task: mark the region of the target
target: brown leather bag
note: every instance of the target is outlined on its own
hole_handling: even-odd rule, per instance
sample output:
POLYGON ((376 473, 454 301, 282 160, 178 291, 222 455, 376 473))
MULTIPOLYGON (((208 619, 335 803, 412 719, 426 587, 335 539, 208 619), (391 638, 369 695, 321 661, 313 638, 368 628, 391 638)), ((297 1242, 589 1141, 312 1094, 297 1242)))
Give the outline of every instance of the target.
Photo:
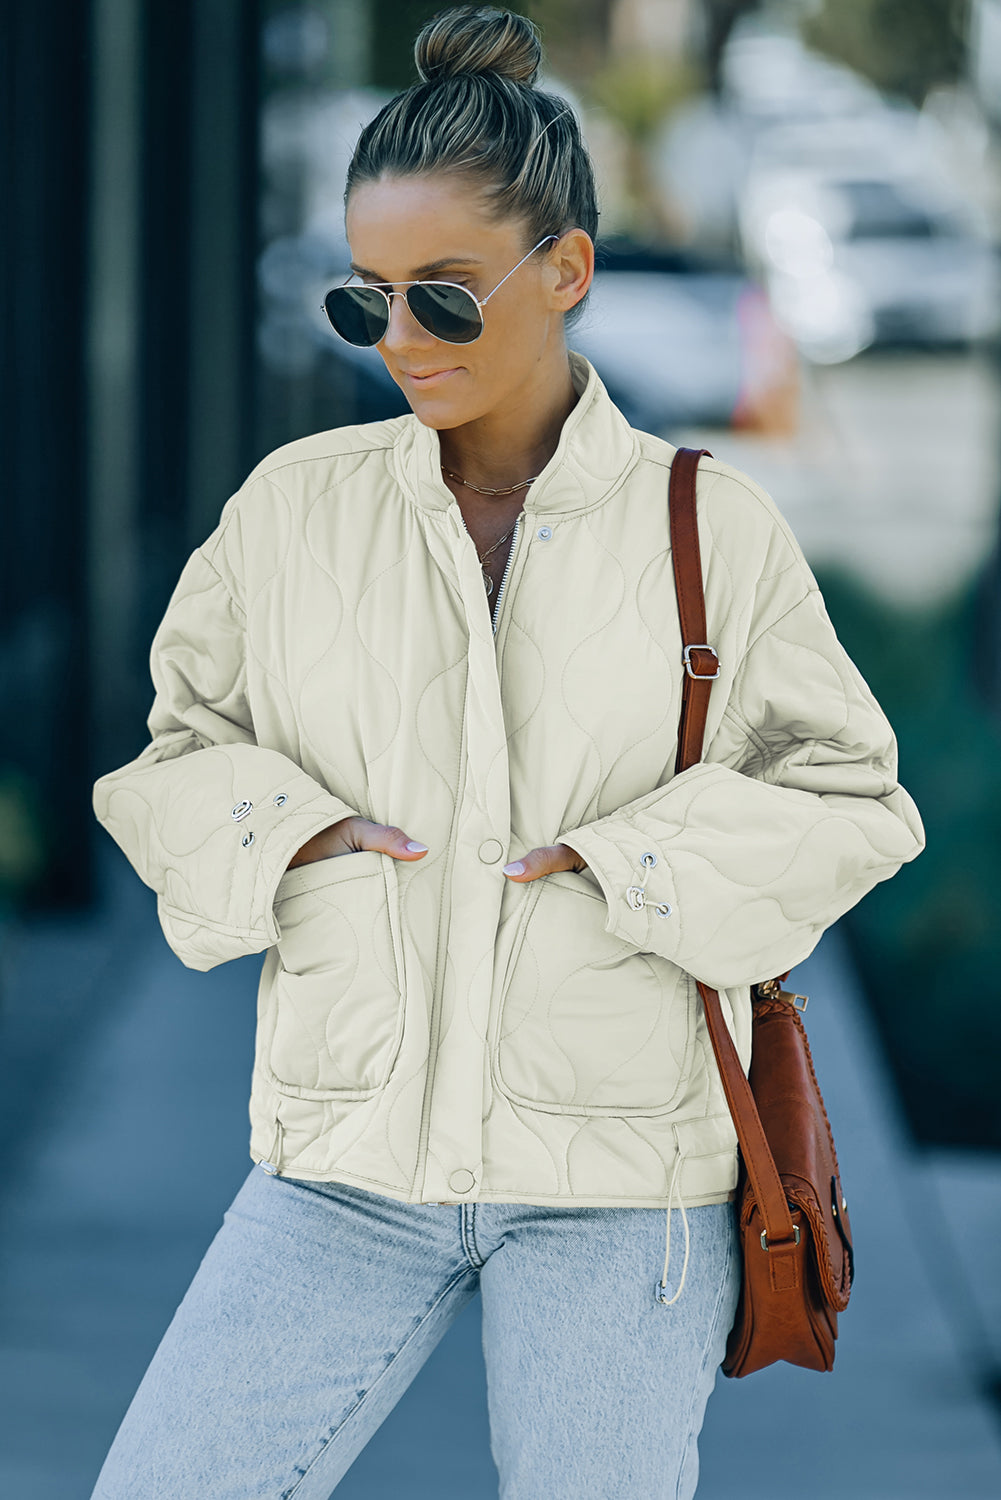
MULTIPOLYGON (((722 1367, 728 1377, 744 1376, 779 1360, 823 1371, 833 1368, 838 1314, 847 1307, 854 1271, 850 1226, 832 1134, 797 1006, 806 999, 780 989, 788 973, 752 986, 752 1054, 749 1076, 745 1075, 716 991, 697 980, 712 1045, 741 1148, 736 1203, 743 1261, 741 1296, 722 1367)), ((699 458, 710 450, 677 448, 670 474, 670 514, 672 553, 686 669, 675 771, 680 772, 701 759, 710 690, 720 668, 716 651, 708 642, 696 513, 696 477, 699 458)))

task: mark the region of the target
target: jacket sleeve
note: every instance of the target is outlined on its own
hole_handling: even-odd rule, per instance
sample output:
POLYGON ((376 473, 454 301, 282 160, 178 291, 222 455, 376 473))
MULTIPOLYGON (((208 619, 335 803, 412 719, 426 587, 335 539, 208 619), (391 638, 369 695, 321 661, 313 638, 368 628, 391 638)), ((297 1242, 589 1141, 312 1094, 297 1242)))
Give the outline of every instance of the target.
POLYGON ((721 720, 702 761, 609 815, 557 836, 586 859, 607 900, 606 930, 641 949, 661 955, 716 989, 755 983, 790 969, 808 956, 827 927, 924 848, 924 832, 916 806, 897 780, 897 744, 890 726, 862 677, 839 642, 814 579, 804 563, 793 572, 809 580, 806 593, 754 635, 739 661, 721 720), (658 861, 647 873, 643 907, 633 910, 625 891, 642 880, 641 856, 648 850, 658 861), (670 915, 657 914, 656 903, 670 905, 670 915))
POLYGON ((272 905, 277 886, 293 854, 310 836, 355 811, 317 782, 285 754, 257 745, 246 690, 244 615, 232 591, 212 561, 207 546, 194 552, 184 569, 153 642, 150 664, 156 693, 148 724, 152 741, 133 762, 98 779, 94 789, 95 814, 158 897, 158 913, 168 943, 187 966, 204 971, 232 958, 262 951, 279 940, 272 905))

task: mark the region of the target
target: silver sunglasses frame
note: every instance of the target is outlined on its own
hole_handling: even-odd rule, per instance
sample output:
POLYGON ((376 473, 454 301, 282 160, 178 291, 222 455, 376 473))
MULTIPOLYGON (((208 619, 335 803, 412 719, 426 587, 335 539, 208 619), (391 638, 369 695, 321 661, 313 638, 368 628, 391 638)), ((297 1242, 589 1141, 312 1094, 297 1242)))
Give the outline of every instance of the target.
MULTIPOLYGON (((422 328, 438 341, 460 346, 474 342, 482 335, 484 324, 482 309, 494 294, 547 240, 558 240, 563 236, 552 232, 537 243, 481 301, 468 288, 453 282, 445 281, 413 279, 396 285, 409 287, 414 285, 433 286, 437 285, 455 288, 465 294, 476 307, 480 317, 480 329, 472 339, 457 341, 445 339, 427 329, 410 307, 411 314, 422 328)), ((320 306, 333 332, 345 342, 356 348, 376 347, 388 333, 392 308, 390 299, 394 296, 406 296, 405 292, 393 289, 387 292, 381 284, 365 283, 366 289, 378 291, 384 297, 387 307, 387 326, 382 336, 371 345, 358 345, 349 340, 335 328, 326 307, 326 296, 320 306)), ((347 288, 349 279, 332 290, 347 288)))

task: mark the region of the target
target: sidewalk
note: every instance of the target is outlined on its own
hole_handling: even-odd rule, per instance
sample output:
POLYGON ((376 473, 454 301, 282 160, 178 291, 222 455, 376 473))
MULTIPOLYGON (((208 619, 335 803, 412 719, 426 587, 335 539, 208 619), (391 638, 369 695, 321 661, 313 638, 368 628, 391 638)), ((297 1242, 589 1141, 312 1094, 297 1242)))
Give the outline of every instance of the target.
POLYGON ((857 1274, 850 1307, 841 1320, 835 1369, 825 1376, 781 1364, 734 1382, 719 1375, 703 1431, 701 1500, 773 1500, 778 1474, 800 1477, 811 1500, 994 1500, 1001 1494, 1001 1413, 977 1387, 989 1374, 992 1336, 985 1321, 971 1326, 969 1298, 993 1297, 993 1357, 998 1349, 997 1246, 1001 1237, 1001 1160, 944 1151, 923 1155, 910 1150, 872 1030, 836 931, 827 934, 812 957, 793 972, 796 987, 813 995, 805 1017, 818 1076, 831 1118, 853 1227, 857 1274))
MULTIPOLYGON (((0 1493, 36 1500, 85 1500, 121 1415, 226 1206, 249 1170, 247 1113, 258 960, 242 960, 202 975, 182 968, 161 939, 151 895, 141 890, 132 921, 133 957, 126 966, 103 965, 102 1010, 48 1114, 49 1131, 9 1159, 0 1194, 4 1220, 0 1298, 0 1391, 7 1435, 0 1457, 0 1493)), ((813 996, 806 1018, 820 1078, 832 1115, 856 1239, 859 1274, 830 1376, 778 1366, 736 1382, 719 1377, 703 1431, 700 1500, 769 1500, 786 1483, 811 1500, 993 1500, 1001 1493, 1001 1412, 978 1392, 977 1379, 1001 1353, 1001 1301, 989 1275, 1001 1231, 1001 1164, 943 1153, 920 1159, 909 1150, 836 932, 792 976, 813 996)), ((344 1500, 492 1499, 498 1491, 488 1445, 478 1299, 473 1299, 338 1489, 344 1500)), ((24 948, 10 980, 18 1007, 40 1004, 26 976, 40 971, 24 948)))

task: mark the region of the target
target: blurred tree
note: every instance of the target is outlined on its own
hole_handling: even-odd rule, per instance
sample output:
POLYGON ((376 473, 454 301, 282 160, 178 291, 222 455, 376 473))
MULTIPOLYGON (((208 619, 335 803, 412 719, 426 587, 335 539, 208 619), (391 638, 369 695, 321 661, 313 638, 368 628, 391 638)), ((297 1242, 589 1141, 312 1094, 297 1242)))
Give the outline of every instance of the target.
POLYGON ((609 52, 612 20, 617 0, 528 0, 525 4, 510 7, 531 17, 541 28, 549 68, 572 82, 586 81, 606 60, 609 52))
POLYGON ((985 709, 974 684, 972 670, 976 585, 934 608, 904 612, 887 605, 848 573, 818 569, 818 578, 837 633, 893 724, 899 746, 901 780, 916 801, 927 831, 927 849, 889 881, 881 883, 842 919, 914 1136, 922 1143, 1001 1150, 1001 1094, 998 1087, 998 1058, 1001 1053, 1001 1014, 996 1000, 1001 945, 1001 727, 985 709))
POLYGON ((720 95, 722 86, 722 62, 728 40, 737 20, 742 16, 760 8, 760 0, 700 0, 702 16, 702 50, 707 89, 716 96, 720 95))
POLYGON ((627 142, 626 169, 627 232, 640 240, 675 239, 677 228, 651 171, 650 144, 661 122, 679 104, 704 87, 704 78, 698 65, 683 58, 656 57, 645 54, 619 54, 598 67, 587 81, 586 95, 620 126, 627 142))
POLYGON ((0 771, 0 915, 8 904, 15 905, 44 873, 48 851, 45 846, 43 831, 44 823, 38 803, 39 794, 37 785, 22 773, 12 769, 0 771))
MULTIPOLYGON (((541 27, 548 68, 573 80, 587 77, 607 56, 610 22, 616 0, 518 0, 502 7, 530 17, 541 27)), ((416 34, 428 19, 448 7, 447 0, 371 0, 373 45, 370 82, 376 87, 396 91, 417 81, 412 52, 416 34)))
MULTIPOLYGON (((971 15, 967 69, 973 92, 988 130, 988 146, 984 156, 995 164, 994 179, 998 181, 997 166, 1001 157, 1001 0, 974 0, 971 15)), ((993 549, 982 576, 978 593, 974 635, 971 644, 980 692, 995 720, 1001 724, 1001 497, 999 493, 993 549)), ((1001 336, 996 335, 989 350, 994 362, 997 387, 1001 391, 1001 336)), ((995 198, 992 225, 995 242, 1001 239, 1001 219, 995 198)))
POLYGON ((964 72, 970 7, 969 0, 824 0, 819 9, 803 18, 800 29, 804 42, 858 70, 884 91, 906 97, 919 107, 932 85, 955 82, 964 72))

